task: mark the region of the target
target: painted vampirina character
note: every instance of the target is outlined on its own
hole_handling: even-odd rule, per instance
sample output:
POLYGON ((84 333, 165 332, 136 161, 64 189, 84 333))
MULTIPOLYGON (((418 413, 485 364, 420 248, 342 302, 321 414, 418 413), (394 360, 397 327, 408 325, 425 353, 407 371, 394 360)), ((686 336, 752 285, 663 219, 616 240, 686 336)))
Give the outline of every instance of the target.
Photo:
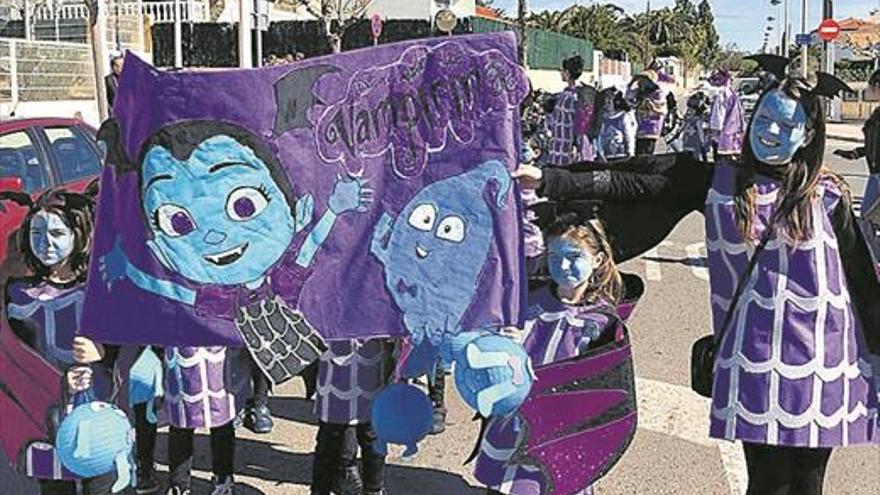
MULTIPOLYGON (((791 486, 797 493, 819 493, 825 466, 833 447, 871 442, 875 435, 877 400, 868 354, 880 352, 880 313, 876 304, 880 291, 864 239, 856 226, 845 181, 822 165, 825 141, 823 112, 820 97, 835 95, 846 87, 831 76, 820 74, 814 87, 800 79, 786 79, 783 72, 776 79, 780 82, 762 95, 747 133, 741 164, 722 163, 685 179, 703 185, 683 187, 671 170, 693 160, 674 156, 667 171, 638 178, 607 169, 600 199, 611 194, 637 202, 634 191, 645 186, 653 201, 666 195, 704 201, 713 316, 717 332, 732 304, 732 294, 748 262, 751 251, 777 209, 787 207, 772 233, 732 312, 731 324, 717 351, 712 404, 711 436, 744 442, 751 475, 750 489, 775 491, 777 482, 791 486), (780 468, 791 476, 777 476, 780 468)), ((544 194, 575 195, 573 178, 592 183, 598 172, 589 172, 590 178, 554 170, 555 177, 544 177, 544 194)), ((686 212, 683 202, 670 202, 667 211, 686 212)), ((629 217, 634 222, 652 230, 636 217, 629 217)), ((603 217, 611 227, 615 221, 603 217)))
MULTIPOLYGON (((130 262, 120 242, 100 260, 102 273, 108 285, 125 278, 142 289, 192 307, 205 316, 233 320, 257 363, 275 384, 287 381, 326 350, 323 340, 297 309, 300 292, 312 269, 313 258, 341 214, 351 211, 364 211, 371 200, 371 190, 359 179, 339 178, 329 198, 327 211, 312 225, 314 202, 310 194, 297 199, 278 158, 255 134, 239 126, 219 121, 197 120, 174 123, 159 130, 144 145, 136 165, 117 158, 124 168, 134 168, 138 174, 140 201, 150 232, 149 248, 157 260, 167 269, 198 285, 196 289, 150 275, 130 262)), ((105 125, 103 136, 115 146, 115 129, 105 125)))

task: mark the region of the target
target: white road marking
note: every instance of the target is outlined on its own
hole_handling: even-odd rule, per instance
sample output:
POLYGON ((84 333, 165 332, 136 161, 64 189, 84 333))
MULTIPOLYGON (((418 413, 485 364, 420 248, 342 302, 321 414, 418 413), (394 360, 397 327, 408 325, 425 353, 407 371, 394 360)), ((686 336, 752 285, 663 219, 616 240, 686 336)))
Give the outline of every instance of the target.
POLYGON ((646 430, 672 436, 702 446, 715 447, 719 449, 730 495, 744 495, 747 485, 747 473, 744 456, 739 442, 727 442, 710 438, 708 434, 709 410, 709 400, 698 395, 688 388, 659 381, 636 377, 636 383, 639 412, 638 427, 646 430))
POLYGON ((652 281, 658 281, 662 280, 661 267, 660 262, 648 258, 659 258, 659 248, 664 247, 673 246, 673 243, 669 241, 661 241, 658 245, 651 249, 643 255, 643 260, 645 264, 645 272, 647 280, 652 281))
POLYGON ((703 264, 703 251, 705 248, 705 242, 698 242, 686 246, 685 250, 688 258, 691 271, 694 276, 699 279, 708 282, 709 278, 708 268, 703 264))

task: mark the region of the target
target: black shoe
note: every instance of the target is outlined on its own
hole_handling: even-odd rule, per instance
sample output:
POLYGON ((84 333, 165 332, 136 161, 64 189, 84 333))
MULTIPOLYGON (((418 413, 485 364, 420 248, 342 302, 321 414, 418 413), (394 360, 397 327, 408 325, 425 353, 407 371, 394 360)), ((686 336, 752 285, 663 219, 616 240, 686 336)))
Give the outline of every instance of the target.
POLYGON ((383 488, 382 490, 376 491, 370 491, 364 490, 362 493, 362 495, 385 495, 385 491, 383 488))
POLYGON ((137 480, 137 484, 134 492, 138 495, 152 494, 159 491, 160 486, 156 478, 155 467, 151 464, 139 465, 136 474, 137 480))
POLYGON ((439 434, 445 431, 446 425, 446 411, 443 409, 434 409, 433 416, 433 422, 430 434, 435 435, 439 434))
POLYGON ((333 484, 332 492, 338 495, 360 495, 362 490, 362 482, 359 469, 356 465, 341 469, 333 484))
POLYGON ((190 495, 191 493, 189 488, 184 488, 177 486, 170 486, 167 491, 165 495, 190 495))
POLYGON ((274 422, 272 419, 268 406, 264 405, 256 405, 248 408, 245 412, 243 423, 244 427, 258 434, 267 434, 271 432, 274 426, 274 422))

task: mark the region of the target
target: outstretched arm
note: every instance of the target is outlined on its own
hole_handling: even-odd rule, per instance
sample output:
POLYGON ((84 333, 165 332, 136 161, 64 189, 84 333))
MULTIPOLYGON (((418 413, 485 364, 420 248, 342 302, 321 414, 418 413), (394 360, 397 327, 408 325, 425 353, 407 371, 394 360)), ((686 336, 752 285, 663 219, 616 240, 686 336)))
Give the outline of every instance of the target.
POLYGON ((99 268, 104 282, 108 285, 108 289, 112 290, 112 286, 116 281, 126 278, 142 290, 188 305, 194 305, 196 297, 195 291, 166 280, 159 279, 142 271, 130 262, 122 247, 121 239, 117 238, 111 251, 101 257, 99 268))
POLYGON ((368 186, 368 181, 357 178, 351 178, 338 176, 333 192, 328 202, 328 208, 310 232, 299 252, 295 264, 304 267, 310 266, 318 250, 329 235, 339 215, 349 211, 365 212, 373 199, 373 191, 368 186))

